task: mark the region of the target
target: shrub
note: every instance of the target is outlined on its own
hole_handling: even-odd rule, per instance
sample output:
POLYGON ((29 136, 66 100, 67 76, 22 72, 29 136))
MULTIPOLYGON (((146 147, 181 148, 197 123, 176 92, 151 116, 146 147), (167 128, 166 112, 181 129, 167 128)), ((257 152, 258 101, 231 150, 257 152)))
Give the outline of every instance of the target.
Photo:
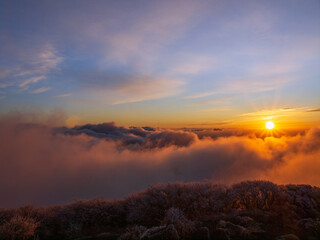
POLYGON ((36 230, 39 224, 33 218, 23 217, 19 215, 15 215, 8 221, 3 224, 0 229, 0 232, 3 237, 8 240, 25 240, 35 235, 35 230, 36 230))
POLYGON ((115 201, 108 201, 101 199, 95 199, 83 201, 77 201, 66 205, 36 208, 29 206, 13 209, 0 209, 0 236, 6 240, 26 240, 35 235, 41 239, 51 240, 87 237, 97 237, 101 234, 116 236, 121 236, 121 239, 138 239, 142 236, 151 236, 177 233, 183 239, 194 239, 195 234, 203 236, 209 231, 211 237, 222 237, 226 234, 237 238, 241 235, 255 239, 267 238, 274 239, 278 236, 291 233, 302 239, 320 239, 320 188, 306 185, 278 185, 264 181, 247 181, 229 186, 217 185, 208 181, 195 183, 171 183, 152 186, 145 190, 134 194, 123 200, 115 201))
POLYGON ((195 228, 195 223, 189 220, 185 217, 183 212, 179 209, 173 208, 169 208, 171 209, 167 210, 165 217, 162 223, 166 225, 168 225, 173 224, 173 225, 179 234, 179 236, 186 236, 193 232, 195 228))

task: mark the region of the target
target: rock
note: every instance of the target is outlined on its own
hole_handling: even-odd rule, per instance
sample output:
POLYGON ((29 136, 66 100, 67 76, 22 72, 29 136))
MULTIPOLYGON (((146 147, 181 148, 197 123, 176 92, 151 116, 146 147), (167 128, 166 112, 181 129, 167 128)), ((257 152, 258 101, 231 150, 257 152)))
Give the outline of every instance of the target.
POLYGON ((179 236, 173 224, 169 224, 171 225, 165 226, 155 227, 148 229, 142 234, 141 239, 144 240, 179 240, 179 236))
POLYGON ((297 235, 291 234, 285 234, 287 235, 282 235, 276 238, 276 240, 300 240, 299 237, 295 236, 297 235))

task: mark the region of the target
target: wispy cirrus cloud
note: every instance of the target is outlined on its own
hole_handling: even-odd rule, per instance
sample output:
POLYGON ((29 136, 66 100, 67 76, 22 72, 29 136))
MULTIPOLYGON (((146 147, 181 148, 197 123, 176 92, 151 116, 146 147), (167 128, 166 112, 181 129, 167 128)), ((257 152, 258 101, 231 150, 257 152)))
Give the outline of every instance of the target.
POLYGON ((0 79, 6 77, 7 76, 11 73, 11 69, 3 69, 1 70, 0 71, 0 79))
MULTIPOLYGON (((79 23, 73 20, 79 18, 78 13, 72 18, 68 24, 82 31, 73 30, 89 41, 91 48, 99 53, 95 59, 97 67, 83 69, 83 74, 73 73, 73 77, 80 86, 80 91, 76 92, 73 97, 79 94, 93 100, 110 104, 119 104, 143 101, 153 99, 158 99, 179 94, 187 80, 179 76, 183 74, 196 74, 213 66, 213 58, 206 56, 190 55, 187 59, 175 53, 177 62, 169 65, 162 51, 180 37, 192 26, 195 19, 199 17, 198 13, 205 7, 204 2, 187 1, 187 2, 164 1, 162 2, 153 2, 137 6, 137 10, 129 16, 123 10, 123 6, 129 3, 114 4, 115 9, 109 14, 97 15, 87 21, 79 28, 79 23), (104 24, 110 19, 115 20, 115 25, 104 24), (120 65, 123 73, 117 72, 120 65), (163 65, 160 72, 159 65, 163 65), (119 16, 113 16, 116 12, 119 16)), ((101 8, 106 7, 101 2, 101 8)))
POLYGON ((306 110, 306 112, 320 112, 320 108, 314 108, 306 110))
MULTIPOLYGON (((313 3, 308 6, 297 2, 289 6, 282 3, 267 4, 263 2, 241 4, 236 1, 226 2, 204 1, 154 1, 134 3, 130 1, 95 1, 91 4, 84 3, 73 6, 69 3, 57 4, 53 2, 41 5, 36 9, 25 5, 24 12, 18 17, 16 10, 16 3, 8 3, 8 9, 4 11, 6 25, 0 39, 0 49, 4 54, 4 60, 0 59, 0 86, 13 95, 49 86, 57 91, 53 96, 62 96, 67 92, 72 91, 72 96, 67 100, 76 105, 90 99, 98 110, 97 103, 106 104, 116 104, 165 98, 170 96, 181 97, 171 104, 178 108, 183 104, 199 100, 195 105, 215 104, 209 100, 223 96, 247 95, 250 99, 266 97, 271 102, 271 91, 283 90, 286 96, 294 98, 292 88, 298 81, 308 81, 302 93, 309 97, 308 91, 315 89, 318 73, 315 63, 319 55, 319 35, 314 26, 318 18, 310 12, 311 8, 315 9, 318 4, 313 3), (81 76, 80 72, 93 72, 92 76, 81 76), (301 7, 301 15, 297 16, 294 11, 301 7), (29 36, 24 39, 16 36, 29 36), (60 64, 65 60, 65 65, 60 64), (49 83, 54 80, 54 85, 49 83)), ((235 102, 231 100, 232 108, 236 111, 235 102)), ((314 105, 318 98, 314 97, 315 101, 307 104, 314 105)), ((59 103, 58 98, 53 98, 59 103)))
POLYGON ((97 88, 92 89, 92 93, 103 98, 107 95, 109 100, 112 104, 121 104, 134 102, 138 102, 147 100, 156 99, 172 96, 178 94, 182 89, 184 83, 178 79, 174 79, 165 77, 141 76, 131 76, 124 79, 122 83, 111 85, 102 89, 100 84, 97 88))
POLYGON ((13 85, 12 83, 8 82, 2 82, 4 83, 0 83, 0 88, 6 88, 13 85))
POLYGON ((211 126, 209 127, 213 126, 218 125, 218 126, 227 125, 232 123, 233 122, 229 120, 226 120, 222 121, 217 121, 211 122, 207 122, 191 123, 186 125, 189 126, 211 126))
POLYGON ((21 83, 20 82, 19 87, 24 87, 29 84, 31 83, 35 83, 46 78, 46 76, 44 75, 40 75, 42 76, 38 76, 30 78, 29 78, 25 80, 21 83))
POLYGON ((57 95, 54 97, 60 98, 73 96, 72 95, 71 93, 68 93, 64 94, 57 95))
POLYGON ((46 92, 50 90, 52 88, 48 87, 44 87, 36 89, 32 91, 31 92, 31 93, 36 94, 46 92))
MULTIPOLYGON (((213 96, 219 94, 250 94, 260 92, 265 92, 274 90, 280 88, 286 84, 295 80, 293 76, 292 77, 284 76, 263 76, 259 74, 255 76, 254 75, 246 77, 238 78, 234 78, 229 80, 224 83, 219 87, 211 91, 201 92, 196 94, 183 97, 185 99, 195 99, 208 97, 213 96)), ((204 103, 207 100, 203 100, 204 103)))
POLYGON ((164 46, 183 34, 186 29, 190 27, 191 22, 199 11, 204 7, 202 3, 191 1, 183 2, 165 1, 164 2, 151 4, 144 15, 138 16, 125 27, 120 29, 118 29, 111 34, 106 34, 102 31, 98 36, 99 38, 104 40, 104 44, 106 44, 107 58, 118 63, 131 63, 138 67, 142 66, 146 67, 149 65, 148 61, 153 61, 159 56, 159 52, 164 46))
POLYGON ((171 79, 166 79, 159 78, 153 79, 148 81, 142 80, 134 82, 132 85, 126 85, 125 87, 115 90, 120 95, 113 97, 116 99, 113 102, 113 104, 120 104, 133 102, 137 102, 168 97, 179 94, 182 90, 181 87, 185 84, 179 80, 171 79), (122 97, 118 96, 123 95, 122 97))
POLYGON ((186 104, 189 106, 206 105, 210 105, 219 103, 222 104, 220 103, 225 103, 231 100, 233 98, 231 97, 222 97, 218 98, 212 99, 201 100, 203 101, 198 101, 186 104))
MULTIPOLYGON (((242 67, 239 76, 232 76, 228 78, 214 79, 211 81, 220 81, 221 85, 213 89, 206 89, 202 92, 200 91, 196 94, 188 95, 183 98, 188 99, 202 98, 219 94, 231 93, 246 94, 271 91, 283 88, 283 87, 302 80, 301 74, 306 63, 315 57, 315 53, 319 52, 319 39, 311 38, 304 36, 289 36, 285 35, 281 36, 271 33, 266 37, 272 42, 286 41, 287 45, 278 50, 277 48, 274 49, 270 48, 270 51, 252 48, 249 53, 242 52, 240 58, 238 52, 230 54, 228 58, 233 57, 238 60, 239 65, 243 59, 244 62, 254 58, 256 61, 248 63, 242 67), (305 42, 306 44, 301 45, 301 42, 305 42)), ((223 67, 229 66, 229 62, 223 62, 220 57, 220 61, 219 64, 223 67)), ((307 75, 307 73, 302 74, 307 75)))
POLYGON ((217 91, 209 91, 211 92, 206 92, 195 94, 196 95, 185 96, 184 99, 194 99, 206 97, 213 95, 219 92, 217 91))
POLYGON ((215 58, 211 56, 202 55, 196 54, 179 54, 178 56, 174 57, 173 58, 173 62, 170 66, 167 74, 172 75, 177 75, 192 76, 205 72, 211 71, 216 69, 218 64, 218 60, 215 58))
POLYGON ((255 112, 249 112, 241 114, 240 113, 240 117, 250 118, 259 119, 264 119, 262 120, 268 119, 286 116, 290 114, 307 112, 308 107, 284 107, 282 108, 270 109, 254 111, 255 112))
POLYGON ((14 57, 14 61, 8 63, 9 65, 5 71, 0 74, 0 79, 2 83, 2 87, 12 86, 16 86, 21 88, 28 89, 30 85, 41 81, 47 78, 52 72, 57 70, 58 66, 64 59, 57 53, 57 51, 51 43, 46 43, 41 46, 33 46, 26 49, 17 46, 13 49, 11 53, 14 57))
POLYGON ((220 112, 224 111, 223 112, 227 111, 231 111, 233 109, 230 107, 215 107, 211 108, 207 108, 199 110, 199 111, 204 112, 220 112))

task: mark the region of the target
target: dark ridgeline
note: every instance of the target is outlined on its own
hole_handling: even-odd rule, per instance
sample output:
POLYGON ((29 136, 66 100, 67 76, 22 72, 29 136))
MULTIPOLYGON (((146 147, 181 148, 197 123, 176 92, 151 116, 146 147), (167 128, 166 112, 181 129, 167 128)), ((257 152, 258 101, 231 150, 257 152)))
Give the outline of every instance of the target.
POLYGON ((217 185, 209 182, 189 183, 169 183, 165 185, 152 186, 141 192, 135 193, 123 200, 111 201, 100 199, 77 201, 66 205, 34 208, 32 205, 14 209, 0 209, 1 239, 116 239, 300 239, 320 239, 320 188, 307 185, 278 185, 265 181, 246 181, 231 186, 217 185))

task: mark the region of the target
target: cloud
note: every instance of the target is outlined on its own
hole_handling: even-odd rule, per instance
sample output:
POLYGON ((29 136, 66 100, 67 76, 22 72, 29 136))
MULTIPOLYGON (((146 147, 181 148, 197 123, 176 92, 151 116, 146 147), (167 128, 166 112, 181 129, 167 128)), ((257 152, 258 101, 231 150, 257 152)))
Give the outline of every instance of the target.
POLYGON ((68 135, 78 135, 85 134, 97 138, 102 138, 108 140, 113 140, 118 142, 122 146, 128 147, 132 150, 141 150, 155 148, 162 148, 170 146, 175 146, 179 147, 188 146, 194 142, 198 140, 197 135, 191 132, 155 129, 150 127, 131 127, 129 128, 116 126, 115 122, 107 122, 109 123, 95 124, 88 124, 80 126, 76 126, 73 128, 60 128, 55 131, 68 135))
POLYGON ((155 57, 159 55, 159 51, 167 44, 181 35, 187 28, 191 26, 189 23, 194 19, 195 15, 203 6, 201 4, 191 1, 183 2, 176 2, 168 1, 166 2, 156 3, 148 5, 144 10, 144 14, 136 17, 136 18, 127 22, 126 27, 121 28, 111 34, 109 33, 105 35, 102 33, 99 34, 99 40, 103 39, 106 46, 107 58, 118 63, 132 63, 136 66, 148 66, 149 62, 153 62, 155 57))
POLYGON ((7 68, 2 68, 4 69, 0 69, 0 88, 5 88, 13 85, 13 83, 8 80, 7 77, 8 76, 9 76, 12 70, 7 68))
MULTIPOLYGON (((304 67, 306 62, 314 57, 314 53, 319 51, 319 40, 311 38, 296 36, 294 38, 291 36, 283 36, 284 39, 279 39, 279 36, 272 34, 266 38, 273 42, 283 41, 284 40, 289 42, 284 48, 280 49, 275 48, 268 51, 261 51, 261 49, 257 49, 255 53, 255 61, 249 64, 243 65, 241 72, 237 75, 226 78, 221 86, 212 90, 206 89, 202 92, 185 97, 185 98, 189 99, 205 97, 218 94, 248 94, 260 92, 265 92, 280 89, 286 85, 292 84, 297 81, 302 81, 306 75, 304 67), (301 42, 307 42, 301 46, 301 42)), ((220 63, 221 67, 228 64, 220 59, 220 63)), ((241 64, 241 61, 246 62, 245 58, 240 58, 237 64, 241 64)), ((250 46, 250 51, 254 52, 254 47, 250 46)), ((238 56, 230 55, 236 59, 238 56)))
POLYGON ((212 99, 208 99, 200 101, 189 103, 188 104, 189 106, 200 105, 208 105, 220 103, 225 103, 232 99, 232 97, 219 97, 221 98, 212 99))
POLYGON ((2 82, 4 83, 0 83, 0 88, 4 88, 14 85, 12 83, 8 82, 2 82))
POLYGON ((139 78, 134 77, 131 81, 124 85, 118 87, 114 89, 118 94, 114 98, 113 104, 119 104, 133 102, 143 101, 153 99, 157 99, 171 96, 179 94, 181 92, 181 88, 184 84, 183 82, 177 79, 164 78, 158 77, 154 78, 142 77, 137 77, 139 78))
POLYGON ((196 125, 207 126, 212 126, 219 125, 217 126, 223 125, 227 125, 231 123, 232 123, 232 121, 226 120, 222 121, 218 121, 210 122, 192 123, 186 125, 188 126, 196 125))
POLYGON ((202 73, 207 71, 211 71, 215 69, 217 65, 217 59, 213 58, 214 57, 195 55, 185 54, 181 54, 175 59, 171 65, 173 65, 170 70, 168 74, 181 75, 194 75, 202 73))
POLYGON ((226 111, 230 111, 233 109, 229 107, 214 107, 212 108, 202 109, 199 111, 206 112, 219 112, 226 111))
POLYGON ((25 80, 23 80, 25 81, 21 83, 20 82, 19 87, 23 87, 31 83, 35 83, 46 78, 46 76, 44 75, 40 76, 33 77, 25 80))
MULTIPOLYGON (((262 179, 271 180, 278 183, 298 183, 320 185, 320 179, 319 175, 320 167, 319 157, 320 151, 320 128, 314 128, 301 135, 261 139, 246 135, 240 136, 235 135, 231 136, 219 137, 214 140, 207 137, 200 138, 193 132, 154 129, 150 128, 131 128, 119 127, 112 123, 96 125, 87 124, 70 129, 66 128, 64 132, 58 131, 54 128, 31 121, 27 124, 20 121, 27 117, 3 116, 0 121, 0 150, 1 164, 0 173, 1 177, 0 186, 0 191, 5 193, 0 200, 1 206, 14 206, 28 203, 43 204, 56 204, 74 200, 76 198, 90 198, 102 196, 108 199, 119 198, 158 182, 181 181, 198 181, 206 179, 221 183, 231 183, 243 180, 254 179, 262 179)), ((216 135, 226 131, 215 131, 216 135)))
MULTIPOLYGON (((6 86, 10 86, 14 85, 22 88, 26 88, 29 84, 36 83, 47 78, 51 73, 57 70, 58 66, 64 59, 59 55, 57 51, 51 43, 44 43, 34 46, 29 46, 25 47, 21 46, 16 42, 13 42, 14 47, 9 47, 10 51, 10 56, 13 60, 7 62, 8 68, 0 75, 1 81, 5 82, 6 86)), ((4 42, 5 47, 6 46, 7 42, 4 42)))
POLYGON ((99 71, 101 72, 89 73, 84 73, 79 76, 82 87, 83 95, 87 94, 95 99, 99 99, 99 101, 105 101, 106 103, 119 104, 143 101, 153 99, 157 99, 172 96, 180 93, 184 84, 180 79, 174 78, 169 78, 165 76, 156 76, 137 74, 126 75, 124 74, 113 74, 99 71))
POLYGON ((2 70, 1 68, 0 73, 0 79, 5 77, 9 75, 11 71, 10 69, 4 69, 2 70))
POLYGON ((307 112, 320 112, 320 108, 315 108, 313 109, 309 109, 305 111, 307 112))
POLYGON ((261 110, 253 112, 244 113, 239 116, 242 117, 250 119, 264 119, 262 120, 274 118, 282 116, 286 116, 292 114, 307 112, 304 110, 308 107, 285 107, 283 108, 276 108, 268 110, 261 110))
POLYGON ((197 94, 184 97, 186 99, 193 99, 205 97, 216 94, 217 93, 219 92, 211 91, 211 92, 207 92, 199 93, 197 94))
POLYGON ((280 76, 276 75, 272 75, 268 76, 268 75, 263 76, 261 74, 257 75, 250 75, 247 77, 234 79, 219 90, 220 93, 231 92, 236 93, 249 94, 247 93, 264 92, 269 91, 277 89, 290 82, 294 80, 294 78, 290 76, 284 75, 280 76))
POLYGON ((40 93, 42 93, 50 90, 52 88, 46 87, 41 87, 43 88, 39 88, 32 91, 31 93, 35 94, 40 93))
MULTIPOLYGON (((277 74, 275 75, 270 75, 262 76, 261 73, 258 75, 254 75, 250 74, 246 77, 241 78, 237 77, 230 78, 228 81, 219 87, 212 91, 201 92, 196 94, 184 97, 186 99, 193 99, 202 98, 215 95, 222 94, 233 94, 233 96, 238 95, 249 94, 259 92, 264 92, 274 90, 294 80, 294 78, 290 76, 277 74)), ((201 102, 203 101, 198 101, 201 102)))
POLYGON ((72 96, 72 94, 70 93, 65 93, 67 94, 61 94, 54 97, 60 98, 72 96))

